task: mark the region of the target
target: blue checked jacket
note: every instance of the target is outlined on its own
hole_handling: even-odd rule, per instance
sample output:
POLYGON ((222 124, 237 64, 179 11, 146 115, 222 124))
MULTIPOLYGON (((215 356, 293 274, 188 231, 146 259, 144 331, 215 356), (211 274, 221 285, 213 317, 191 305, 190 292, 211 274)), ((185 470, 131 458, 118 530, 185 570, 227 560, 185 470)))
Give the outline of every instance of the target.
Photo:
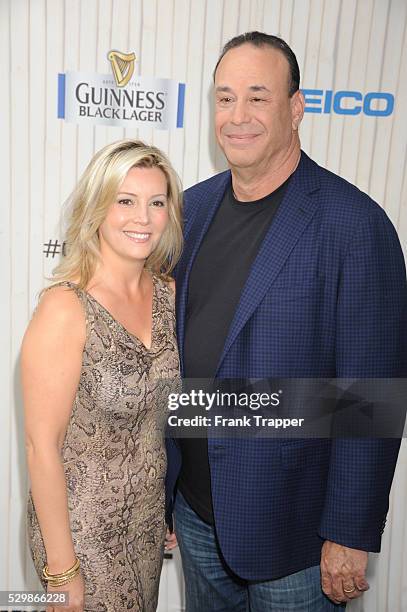
MULTIPOLYGON (((300 162, 288 186, 283 200, 253 264, 232 321, 217 371, 218 378, 318 377, 361 378, 405 377, 407 373, 407 290, 404 262, 396 232, 382 208, 354 186, 318 165, 302 152, 300 162)), ((388 506, 388 499, 400 443, 394 439, 250 439, 208 440, 208 445, 216 532, 225 561, 236 574, 247 580, 265 580, 278 578, 319 563, 322 543, 326 538, 356 549, 379 552, 388 506)), ((190 270, 202 240, 231 180, 228 170, 185 191, 185 249, 177 268, 177 327, 181 361, 183 356, 184 324, 190 270)), ((176 441, 169 438, 167 483, 168 517, 181 459, 176 441)))

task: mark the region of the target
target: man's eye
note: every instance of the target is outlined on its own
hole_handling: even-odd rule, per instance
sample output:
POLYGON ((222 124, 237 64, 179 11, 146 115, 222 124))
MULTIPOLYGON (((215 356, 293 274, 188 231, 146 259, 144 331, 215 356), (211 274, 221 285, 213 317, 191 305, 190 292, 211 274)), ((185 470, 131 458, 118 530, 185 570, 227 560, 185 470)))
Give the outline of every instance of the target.
POLYGON ((130 199, 124 198, 118 200, 118 203, 125 206, 131 206, 133 203, 134 202, 130 199))
POLYGON ((219 99, 219 102, 223 104, 225 104, 230 102, 233 100, 229 97, 223 97, 219 99))
POLYGON ((251 97, 251 101, 256 103, 261 102, 263 102, 266 101, 262 98, 257 97, 253 97, 252 99, 251 97))

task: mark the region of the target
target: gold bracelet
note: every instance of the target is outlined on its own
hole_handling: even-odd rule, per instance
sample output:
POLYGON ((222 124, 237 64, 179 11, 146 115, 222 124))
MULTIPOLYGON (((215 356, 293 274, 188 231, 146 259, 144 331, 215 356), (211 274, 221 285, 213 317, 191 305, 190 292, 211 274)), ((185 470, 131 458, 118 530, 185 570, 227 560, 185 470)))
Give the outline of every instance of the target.
POLYGON ((60 574, 49 574, 48 568, 47 564, 43 570, 43 578, 47 581, 49 585, 53 587, 57 587, 62 586, 73 580, 79 573, 79 569, 80 565, 78 559, 72 568, 60 574))
POLYGON ((79 567, 80 567, 80 562, 77 558, 73 566, 67 570, 61 573, 54 574, 50 574, 49 571, 48 565, 45 565, 43 569, 43 576, 46 580, 47 578, 52 579, 57 579, 64 578, 72 573, 76 572, 79 567))
POLYGON ((61 586, 68 583, 72 580, 79 574, 80 568, 80 562, 77 558, 73 566, 67 570, 61 573, 55 574, 50 574, 49 569, 47 563, 44 567, 42 573, 43 578, 50 586, 55 587, 61 586))

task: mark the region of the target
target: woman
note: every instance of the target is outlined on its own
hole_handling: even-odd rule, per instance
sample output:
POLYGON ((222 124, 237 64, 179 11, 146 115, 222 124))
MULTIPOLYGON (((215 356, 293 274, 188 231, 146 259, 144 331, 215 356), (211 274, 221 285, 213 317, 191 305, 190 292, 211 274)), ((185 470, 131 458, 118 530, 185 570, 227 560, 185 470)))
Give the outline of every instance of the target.
MULTIPOLYGON (((27 459, 31 483, 28 505, 28 530, 33 562, 47 592, 64 591, 69 594, 69 611, 154 611, 156 607, 165 536, 164 509, 164 479, 166 468, 164 433, 168 392, 178 380, 179 365, 174 328, 174 290, 169 275, 180 255, 182 242, 180 185, 174 171, 161 151, 132 139, 108 145, 93 157, 72 196, 71 214, 66 239, 66 255, 54 273, 54 283, 44 293, 27 330, 22 347, 22 373, 25 413, 27 459)), ((46 612, 54 610, 50 602, 46 612)))

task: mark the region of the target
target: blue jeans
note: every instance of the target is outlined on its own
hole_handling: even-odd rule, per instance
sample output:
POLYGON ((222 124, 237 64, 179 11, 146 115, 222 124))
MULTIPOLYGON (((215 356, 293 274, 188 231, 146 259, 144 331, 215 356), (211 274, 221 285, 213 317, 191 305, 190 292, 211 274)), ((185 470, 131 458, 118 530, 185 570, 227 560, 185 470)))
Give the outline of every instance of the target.
POLYGON ((311 567, 280 579, 261 582, 249 582, 238 578, 228 569, 221 558, 213 527, 203 522, 187 503, 178 490, 174 511, 176 533, 182 559, 186 591, 186 612, 290 612, 329 612, 345 609, 344 605, 335 605, 323 594, 320 584, 320 566, 311 567))

